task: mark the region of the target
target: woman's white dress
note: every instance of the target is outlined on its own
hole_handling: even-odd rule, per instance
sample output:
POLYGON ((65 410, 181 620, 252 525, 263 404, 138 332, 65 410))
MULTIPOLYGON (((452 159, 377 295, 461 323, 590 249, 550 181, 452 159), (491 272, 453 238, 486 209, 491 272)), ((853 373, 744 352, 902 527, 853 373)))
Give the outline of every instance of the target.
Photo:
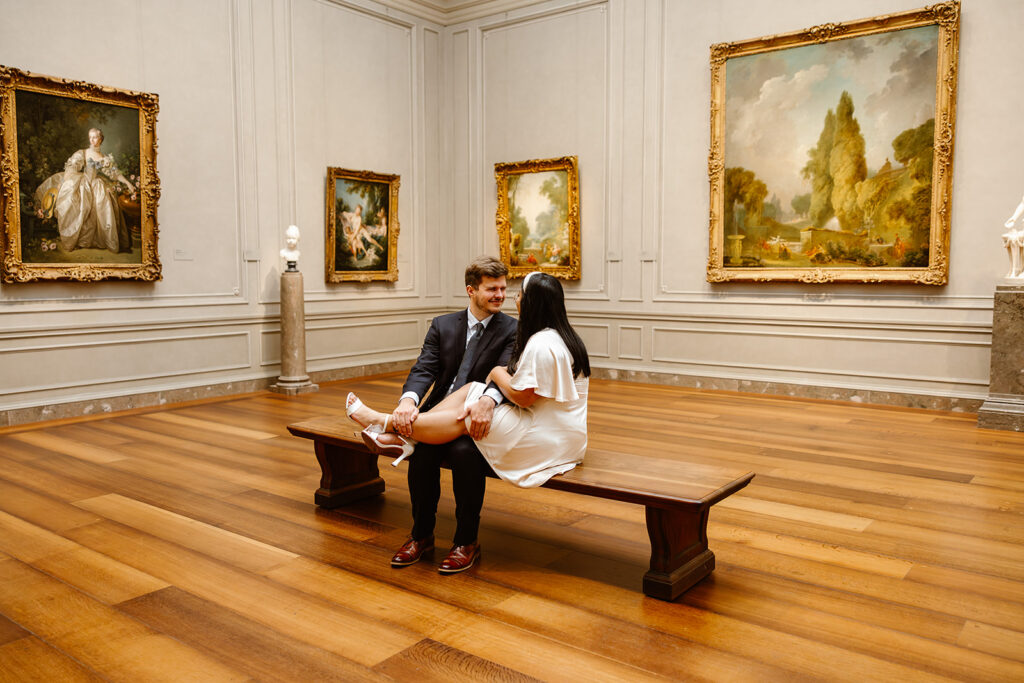
POLYGON ((38 206, 51 207, 57 218, 61 247, 66 251, 82 248, 102 248, 114 252, 131 250, 131 238, 121 210, 117 203, 117 178, 120 174, 111 155, 105 155, 101 162, 88 159, 85 150, 77 150, 66 162, 64 172, 53 175, 41 184, 35 193, 38 206))
MULTIPOLYGON (((515 390, 534 389, 538 398, 529 408, 523 408, 508 402, 496 407, 488 435, 475 443, 498 477, 521 487, 538 487, 553 476, 567 471, 583 460, 587 444, 587 398, 590 380, 586 377, 573 378, 571 354, 558 333, 549 327, 533 335, 526 344, 511 382, 515 390)), ((482 395, 485 385, 474 382, 465 403, 470 406, 482 395)))

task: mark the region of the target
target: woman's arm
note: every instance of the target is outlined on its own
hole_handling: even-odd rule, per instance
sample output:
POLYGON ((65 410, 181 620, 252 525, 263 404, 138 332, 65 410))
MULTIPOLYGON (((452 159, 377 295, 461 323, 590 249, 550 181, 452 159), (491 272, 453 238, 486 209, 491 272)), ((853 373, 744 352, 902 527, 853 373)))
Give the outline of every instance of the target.
POLYGON ((124 184, 129 190, 133 194, 135 194, 136 190, 135 186, 119 171, 117 171, 117 180, 124 184))
POLYGON ((134 186, 123 174, 113 161, 112 155, 108 155, 107 159, 110 159, 110 166, 111 174, 116 182, 122 183, 128 188, 130 192, 134 194, 136 190, 134 186))
POLYGON ((530 407, 539 397, 535 392, 533 387, 522 390, 517 390, 511 387, 511 376, 505 367, 501 366, 496 366, 490 372, 486 382, 494 382, 501 391, 504 396, 517 405, 521 407, 530 407))

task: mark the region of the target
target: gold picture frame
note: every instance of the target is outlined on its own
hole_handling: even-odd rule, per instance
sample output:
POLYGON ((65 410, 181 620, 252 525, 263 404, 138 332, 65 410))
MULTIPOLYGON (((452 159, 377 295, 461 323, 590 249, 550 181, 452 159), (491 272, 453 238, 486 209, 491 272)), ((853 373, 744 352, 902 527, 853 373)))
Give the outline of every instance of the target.
POLYGON ((495 164, 495 177, 497 185, 497 208, 496 219, 501 259, 509 269, 510 278, 523 277, 530 272, 539 270, 565 280, 579 280, 581 276, 579 182, 577 156, 495 164))
POLYGON ((37 74, 0 65, 0 238, 2 242, 2 278, 5 283, 57 280, 86 281, 115 280, 161 280, 161 267, 157 246, 157 205, 161 190, 156 168, 156 119, 159 108, 158 95, 120 89, 37 74))
POLYGON ((948 272, 960 9, 959 2, 945 2, 925 8, 849 22, 823 25, 792 33, 711 46, 711 145, 708 162, 710 189, 708 282, 769 281, 947 284, 948 272))
POLYGON ((393 282, 398 279, 397 247, 400 228, 398 218, 398 200, 400 177, 396 175, 329 167, 327 171, 326 204, 326 263, 325 274, 327 283, 384 281, 393 282))

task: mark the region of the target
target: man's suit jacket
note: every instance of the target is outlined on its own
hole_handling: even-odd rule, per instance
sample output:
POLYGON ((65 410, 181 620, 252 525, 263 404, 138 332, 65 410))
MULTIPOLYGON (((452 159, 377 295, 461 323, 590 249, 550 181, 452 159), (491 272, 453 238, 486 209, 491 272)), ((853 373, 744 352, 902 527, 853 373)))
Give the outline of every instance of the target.
MULTIPOLYGON (((403 387, 403 392, 412 391, 422 398, 433 384, 433 389, 420 406, 420 410, 428 410, 444 398, 459 369, 465 351, 468 326, 468 310, 439 316, 433 320, 424 341, 420 354, 403 387)), ((517 320, 500 312, 493 315, 480 339, 473 364, 468 375, 468 381, 484 381, 492 368, 499 365, 507 365, 513 350, 517 320)))

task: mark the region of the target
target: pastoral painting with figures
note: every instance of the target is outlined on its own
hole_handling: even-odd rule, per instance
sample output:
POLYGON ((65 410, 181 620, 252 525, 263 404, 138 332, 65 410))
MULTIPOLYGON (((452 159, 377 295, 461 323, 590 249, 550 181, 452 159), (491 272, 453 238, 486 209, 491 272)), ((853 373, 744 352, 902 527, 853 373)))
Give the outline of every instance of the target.
POLYGON ((498 199, 496 219, 501 255, 508 268, 511 277, 521 277, 534 270, 540 270, 565 279, 580 279, 580 239, 578 173, 577 159, 575 156, 495 164, 498 199))
POLYGON ((3 186, 3 280, 10 283, 40 280, 68 280, 91 281, 110 279, 158 280, 162 276, 157 251, 156 203, 160 193, 155 164, 158 96, 30 73, 9 67, 0 67, 0 135, 3 165, 16 181, 3 186))
POLYGON ((327 282, 335 282, 349 280, 365 281, 382 279, 393 280, 397 278, 397 210, 398 176, 332 168, 328 170, 327 282))
POLYGON ((948 229, 949 176, 955 58, 943 36, 954 28, 924 10, 834 27, 834 39, 822 41, 820 32, 754 41, 748 50, 742 43, 722 46, 736 49, 715 75, 723 97, 713 103, 724 116, 717 131, 724 155, 721 166, 712 162, 714 197, 721 205, 713 207, 713 250, 721 264, 709 264, 719 279, 805 279, 809 273, 823 281, 839 279, 866 281, 912 279, 934 285, 944 278, 948 229), (947 142, 937 155, 937 141, 947 142), (758 272, 743 277, 742 270, 758 272))

